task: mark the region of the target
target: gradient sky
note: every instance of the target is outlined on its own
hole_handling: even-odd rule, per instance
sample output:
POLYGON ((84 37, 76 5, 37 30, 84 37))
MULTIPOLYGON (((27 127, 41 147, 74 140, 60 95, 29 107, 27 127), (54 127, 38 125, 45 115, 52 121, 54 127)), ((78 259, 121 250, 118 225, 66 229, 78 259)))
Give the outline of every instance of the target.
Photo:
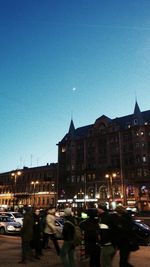
POLYGON ((150 0, 144 0, 15 0, 0 0, 0 172, 4 172, 25 166, 31 167, 45 165, 46 163, 57 162, 57 144, 68 131, 71 117, 73 117, 75 128, 94 123, 97 118, 104 114, 111 118, 119 117, 133 113, 136 97, 141 110, 150 110, 150 0))

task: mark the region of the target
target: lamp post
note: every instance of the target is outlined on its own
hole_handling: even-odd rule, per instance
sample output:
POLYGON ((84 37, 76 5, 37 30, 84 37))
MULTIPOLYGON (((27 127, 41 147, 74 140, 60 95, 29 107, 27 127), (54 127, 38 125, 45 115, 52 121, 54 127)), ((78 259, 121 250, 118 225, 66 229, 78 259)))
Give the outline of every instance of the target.
POLYGON ((116 178, 117 174, 115 173, 110 173, 112 174, 107 174, 106 173, 105 178, 109 179, 108 187, 109 193, 109 197, 113 200, 114 195, 113 192, 113 178, 116 178))
POLYGON ((33 208, 35 205, 35 189, 37 184, 39 184, 39 183, 38 179, 37 181, 31 181, 31 185, 33 185, 33 191, 34 197, 33 204, 33 208))
POLYGON ((13 211, 15 207, 15 196, 16 192, 17 178, 19 176, 22 174, 21 171, 14 171, 16 172, 12 172, 11 175, 11 176, 14 180, 13 196, 13 211))

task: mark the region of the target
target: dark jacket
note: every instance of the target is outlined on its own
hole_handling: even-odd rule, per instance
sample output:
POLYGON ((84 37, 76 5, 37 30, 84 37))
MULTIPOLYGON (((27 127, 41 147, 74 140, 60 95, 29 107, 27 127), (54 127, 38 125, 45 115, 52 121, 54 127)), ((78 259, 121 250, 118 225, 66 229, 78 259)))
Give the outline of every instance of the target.
POLYGON ((21 232, 21 236, 23 241, 27 241, 27 242, 32 240, 33 236, 33 230, 34 220, 32 211, 29 211, 25 213, 23 221, 23 226, 21 232))
POLYGON ((99 217, 99 224, 101 235, 101 244, 104 245, 111 244, 115 245, 115 241, 116 237, 115 233, 114 229, 115 230, 113 219, 111 215, 112 214, 110 214, 106 211, 102 213, 101 213, 99 217))
POLYGON ((80 227, 84 237, 85 245, 85 250, 88 255, 95 248, 99 243, 100 245, 100 229, 99 225, 98 220, 93 217, 87 219, 80 224, 80 227))
POLYGON ((74 217, 72 216, 66 216, 65 218, 64 225, 63 229, 62 234, 64 241, 73 241, 75 230, 75 226, 76 222, 74 217), (69 223, 70 222, 72 223, 69 223))
POLYGON ((126 214, 118 215, 117 213, 113 215, 114 224, 116 228, 115 233, 116 231, 116 243, 119 249, 121 248, 125 248, 127 249, 129 248, 129 244, 131 240, 135 240, 136 242, 136 238, 134 233, 132 229, 132 218, 128 215, 130 214, 124 213, 126 214))

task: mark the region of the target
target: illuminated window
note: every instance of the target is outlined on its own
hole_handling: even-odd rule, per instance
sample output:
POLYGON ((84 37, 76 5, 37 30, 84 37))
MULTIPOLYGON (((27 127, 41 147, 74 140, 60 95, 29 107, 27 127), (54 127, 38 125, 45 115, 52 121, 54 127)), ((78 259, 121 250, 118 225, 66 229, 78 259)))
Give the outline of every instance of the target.
POLYGON ((66 152, 66 147, 62 147, 61 150, 62 153, 66 152))

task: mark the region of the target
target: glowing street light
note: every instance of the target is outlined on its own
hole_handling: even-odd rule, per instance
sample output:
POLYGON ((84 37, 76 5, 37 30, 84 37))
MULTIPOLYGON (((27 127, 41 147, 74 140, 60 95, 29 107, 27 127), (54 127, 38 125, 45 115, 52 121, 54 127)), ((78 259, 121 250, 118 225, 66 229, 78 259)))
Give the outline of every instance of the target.
POLYGON ((107 184, 110 186, 108 186, 110 198, 113 199, 113 178, 116 178, 117 174, 115 173, 111 173, 113 174, 107 174, 106 173, 105 178, 109 179, 109 183, 107 184))
POLYGON ((35 204, 35 191, 36 185, 40 184, 39 183, 38 179, 37 181, 31 181, 31 185, 33 185, 33 190, 34 198, 33 207, 35 204))
POLYGON ((16 172, 12 172, 11 175, 11 176, 14 180, 13 194, 13 209, 14 211, 15 203, 15 198, 16 190, 17 178, 19 175, 20 177, 22 173, 20 172, 22 171, 14 171, 16 172))

